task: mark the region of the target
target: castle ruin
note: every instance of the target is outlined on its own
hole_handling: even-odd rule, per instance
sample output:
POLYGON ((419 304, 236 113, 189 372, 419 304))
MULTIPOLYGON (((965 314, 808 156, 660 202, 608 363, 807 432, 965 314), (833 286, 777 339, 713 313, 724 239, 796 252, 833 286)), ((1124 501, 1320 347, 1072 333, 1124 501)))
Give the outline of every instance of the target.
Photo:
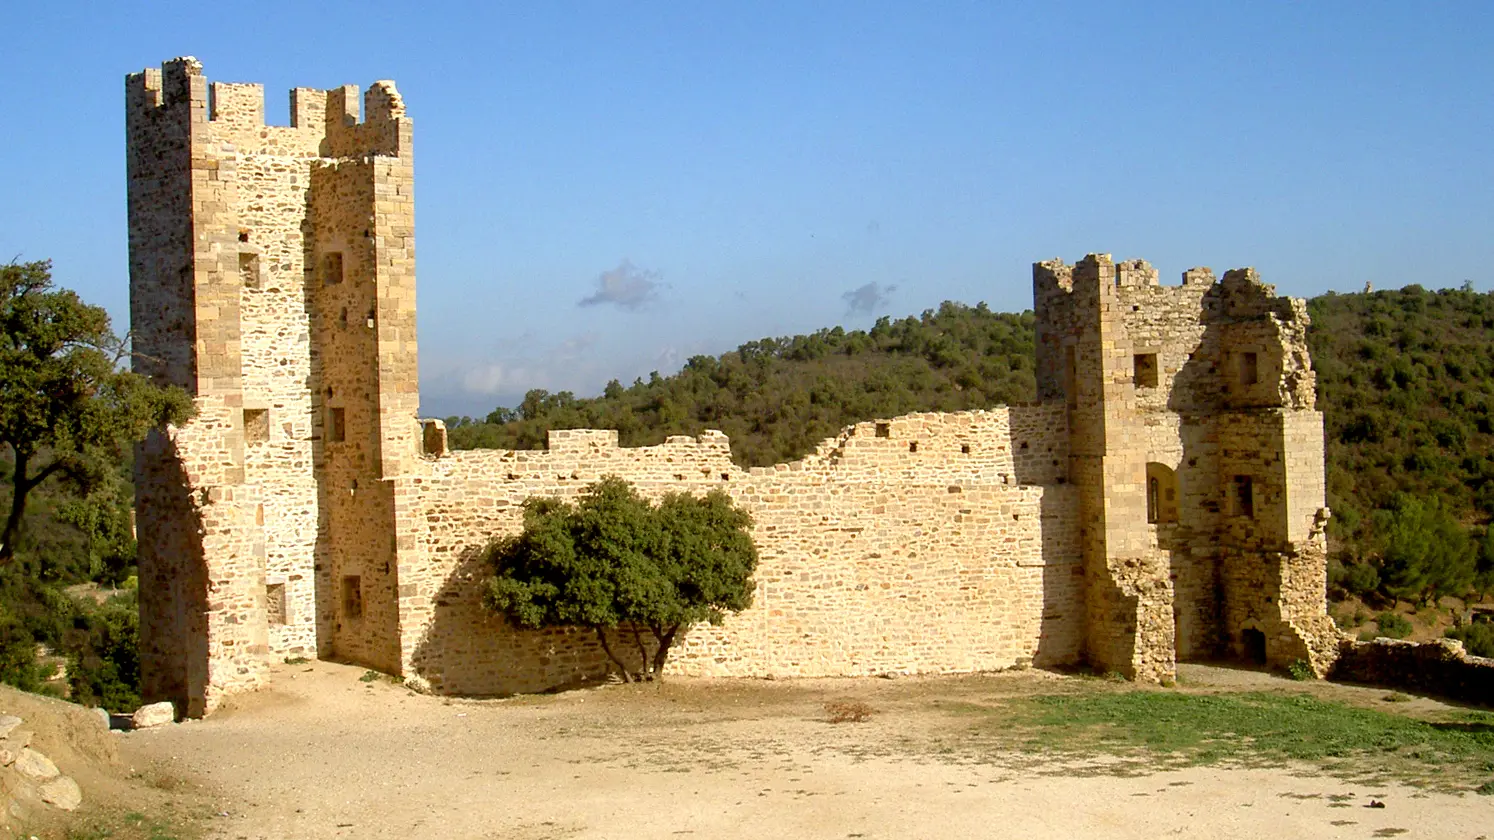
POLYGON ((692 628, 669 665, 675 673, 729 676, 796 676, 955 672, 1081 663, 1141 680, 1167 680, 1178 660, 1230 656, 1278 666, 1302 660, 1324 672, 1340 640, 1325 612, 1324 453, 1302 301, 1279 297, 1250 270, 1186 272, 1180 286, 1163 286, 1149 265, 1091 254, 1073 267, 1057 261, 1034 265, 1039 403, 977 411, 916 414, 855 424, 796 463, 743 470, 732 463, 726 436, 670 437, 662 445, 620 449, 615 431, 551 431, 546 451, 448 451, 442 424, 418 419, 411 121, 392 82, 376 82, 359 103, 356 87, 292 90, 290 126, 266 126, 261 85, 208 83, 195 59, 181 58, 127 77, 131 311, 137 371, 189 390, 197 417, 151 436, 136 455, 143 696, 193 716, 209 713, 228 695, 264 684, 271 662, 298 655, 356 662, 444 693, 487 695, 540 690, 604 676, 609 663, 590 632, 514 630, 481 605, 484 545, 519 528, 522 501, 534 495, 572 496, 605 475, 619 475, 648 494, 721 488, 752 513, 760 559, 753 607, 718 626, 692 628))

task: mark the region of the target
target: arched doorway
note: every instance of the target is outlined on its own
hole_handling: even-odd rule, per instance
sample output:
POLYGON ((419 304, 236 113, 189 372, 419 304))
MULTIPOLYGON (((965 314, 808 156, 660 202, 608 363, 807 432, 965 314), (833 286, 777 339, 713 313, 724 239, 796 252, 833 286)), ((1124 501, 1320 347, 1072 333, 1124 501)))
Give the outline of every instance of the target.
POLYGON ((1263 631, 1253 628, 1246 628, 1241 631, 1242 651, 1245 661, 1250 664, 1263 666, 1267 664, 1267 641, 1263 631))

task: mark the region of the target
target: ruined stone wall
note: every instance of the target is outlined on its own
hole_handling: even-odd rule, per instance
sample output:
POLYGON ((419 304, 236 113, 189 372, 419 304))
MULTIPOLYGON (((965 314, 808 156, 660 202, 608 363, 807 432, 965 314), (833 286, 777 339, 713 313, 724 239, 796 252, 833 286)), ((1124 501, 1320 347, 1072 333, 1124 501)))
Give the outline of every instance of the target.
POLYGON ((1421 643, 1381 638, 1370 642, 1344 640, 1329 675, 1334 680, 1406 689, 1486 707, 1494 704, 1494 659, 1469 655, 1460 641, 1443 639, 1421 643))
POLYGON ((1331 660, 1337 636, 1323 615, 1324 587, 1322 417, 1314 409, 1314 380, 1304 344, 1307 318, 1303 302, 1279 297, 1250 269, 1230 271, 1218 282, 1207 268, 1190 269, 1178 286, 1161 286, 1156 271, 1143 261, 1117 263, 1093 254, 1072 268, 1058 261, 1035 266, 1040 395, 1067 395, 1074 438, 1074 481, 1093 509, 1101 509, 1106 524, 1086 537, 1090 560, 1090 658, 1097 666, 1144 673, 1149 650, 1185 658, 1249 654, 1245 630, 1265 635, 1265 660, 1279 665, 1307 658, 1322 669, 1331 660), (1163 576, 1171 579, 1171 591, 1155 584, 1163 576), (1144 505, 1128 490, 1141 485, 1144 505))
POLYGON ((618 449, 616 431, 552 432, 548 451, 470 451, 428 461, 428 475, 400 487, 425 527, 415 536, 428 560, 421 566, 402 560, 400 580, 408 608, 402 615, 407 674, 419 675, 439 691, 483 694, 538 690, 606 673, 606 658, 590 633, 528 632, 507 628, 481 605, 481 582, 491 571, 480 557, 487 540, 518 531, 522 501, 536 495, 570 497, 605 475, 620 475, 651 497, 670 491, 723 489, 752 514, 760 556, 753 607, 716 627, 697 627, 680 643, 670 668, 677 673, 730 676, 791 676, 964 671, 1077 661, 1082 623, 1076 492, 1062 481, 1068 453, 1059 406, 920 415, 857 424, 802 461, 748 471, 734 466, 724 434, 672 438, 661 446, 618 449))

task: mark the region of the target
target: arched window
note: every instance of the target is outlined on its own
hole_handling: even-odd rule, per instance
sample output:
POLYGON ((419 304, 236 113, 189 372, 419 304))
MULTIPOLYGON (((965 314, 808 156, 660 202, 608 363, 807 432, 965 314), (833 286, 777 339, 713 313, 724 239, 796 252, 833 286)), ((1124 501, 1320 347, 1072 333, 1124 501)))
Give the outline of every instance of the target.
POLYGON ((1176 475, 1172 469, 1161 463, 1149 462, 1146 466, 1147 484, 1147 522, 1154 524, 1176 523, 1178 519, 1178 504, 1176 475))

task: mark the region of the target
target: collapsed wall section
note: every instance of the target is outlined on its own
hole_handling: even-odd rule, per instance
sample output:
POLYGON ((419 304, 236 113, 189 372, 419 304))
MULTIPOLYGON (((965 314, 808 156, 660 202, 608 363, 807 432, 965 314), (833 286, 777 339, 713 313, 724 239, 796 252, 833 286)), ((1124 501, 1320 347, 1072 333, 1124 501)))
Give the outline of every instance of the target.
POLYGON ((518 531, 523 500, 538 495, 573 497, 602 476, 619 475, 652 498, 671 491, 723 490, 752 514, 760 557, 753 606, 717 627, 695 627, 679 645, 669 667, 676 673, 728 676, 800 676, 962 671, 1072 662, 1078 657, 1082 620, 1076 493, 1060 479, 1068 455, 1060 410, 1051 406, 913 416, 854 425, 801 462, 745 471, 731 463, 728 440, 719 433, 671 438, 661 446, 618 449, 616 431, 552 432, 549 451, 468 451, 430 461, 427 475, 401 482, 401 494, 419 525, 408 537, 421 550, 402 555, 400 577, 406 675, 417 675, 440 692, 479 694, 534 691, 606 674, 608 660, 590 632, 515 630, 481 604, 483 581, 491 572, 482 554, 488 540, 518 531))

